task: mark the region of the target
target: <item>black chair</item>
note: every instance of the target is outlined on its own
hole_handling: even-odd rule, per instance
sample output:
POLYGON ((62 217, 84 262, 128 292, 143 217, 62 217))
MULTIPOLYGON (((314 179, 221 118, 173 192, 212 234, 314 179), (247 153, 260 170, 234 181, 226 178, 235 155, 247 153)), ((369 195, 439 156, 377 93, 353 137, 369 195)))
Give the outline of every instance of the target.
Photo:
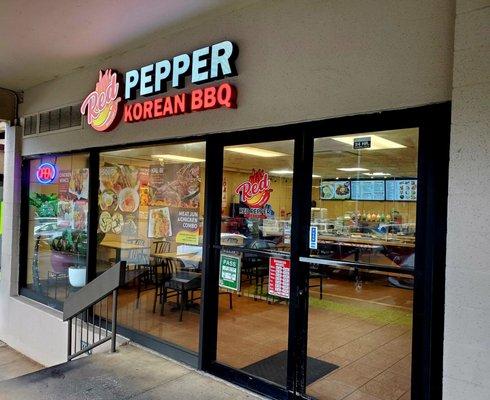
POLYGON ((169 253, 170 251, 171 246, 171 242, 164 240, 153 241, 154 249, 154 250, 152 254, 156 254, 169 253))
POLYGON ((322 268, 318 265, 312 264, 309 269, 309 286, 308 284, 309 289, 319 287, 320 289, 320 299, 323 299, 323 279, 326 278, 326 277, 321 269, 322 268), (311 279, 319 279, 319 284, 311 284, 311 279))
POLYGON ((168 262, 169 267, 168 271, 172 274, 171 278, 164 282, 162 290, 162 301, 160 314, 164 316, 164 306, 169 296, 169 290, 172 296, 173 295, 177 296, 180 312, 179 321, 182 322, 183 311, 188 305, 189 300, 188 295, 191 291, 191 301, 195 300, 194 297, 194 292, 201 289, 201 273, 195 273, 182 271, 184 265, 182 261, 178 259, 170 258, 168 262), (176 276, 178 272, 180 275, 176 276))

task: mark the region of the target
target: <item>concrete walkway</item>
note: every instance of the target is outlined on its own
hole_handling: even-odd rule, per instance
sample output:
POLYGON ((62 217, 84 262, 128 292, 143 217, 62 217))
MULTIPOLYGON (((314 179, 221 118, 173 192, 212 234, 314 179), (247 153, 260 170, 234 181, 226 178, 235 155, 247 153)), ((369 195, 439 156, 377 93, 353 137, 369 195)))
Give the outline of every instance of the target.
POLYGON ((184 400, 194 399, 205 400, 231 399, 235 400, 250 399, 254 400, 260 397, 203 374, 132 345, 120 346, 117 353, 105 353, 97 354, 6 381, 0 383, 0 400, 104 400, 108 399, 115 400, 131 399, 136 400, 155 400, 159 399, 184 400))
POLYGON ((37 371, 44 367, 12 349, 0 341, 0 382, 5 380, 14 378, 37 371))

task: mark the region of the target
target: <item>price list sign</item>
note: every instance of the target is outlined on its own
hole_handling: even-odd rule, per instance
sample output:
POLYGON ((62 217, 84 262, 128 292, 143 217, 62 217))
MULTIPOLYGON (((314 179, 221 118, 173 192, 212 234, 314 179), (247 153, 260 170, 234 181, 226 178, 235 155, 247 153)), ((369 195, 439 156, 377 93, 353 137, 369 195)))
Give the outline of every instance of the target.
POLYGON ((269 295, 271 295, 285 298, 289 298, 290 284, 290 260, 283 259, 277 258, 269 258, 269 284, 268 291, 269 295))

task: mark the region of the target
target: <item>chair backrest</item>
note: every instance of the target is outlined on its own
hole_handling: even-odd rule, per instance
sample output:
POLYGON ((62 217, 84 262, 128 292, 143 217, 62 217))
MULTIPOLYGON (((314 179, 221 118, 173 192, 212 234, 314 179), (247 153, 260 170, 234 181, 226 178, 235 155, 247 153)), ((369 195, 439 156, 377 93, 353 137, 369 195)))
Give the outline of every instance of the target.
POLYGON ((155 247, 154 252, 154 254, 170 253, 171 242, 163 240, 158 240, 160 241, 154 241, 153 243, 155 247))

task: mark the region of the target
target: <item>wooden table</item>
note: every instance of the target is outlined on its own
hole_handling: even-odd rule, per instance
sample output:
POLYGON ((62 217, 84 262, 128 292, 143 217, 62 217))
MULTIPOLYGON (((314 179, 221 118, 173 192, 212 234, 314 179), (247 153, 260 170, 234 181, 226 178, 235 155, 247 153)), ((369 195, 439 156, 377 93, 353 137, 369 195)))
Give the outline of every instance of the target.
POLYGON ((108 248, 113 249, 116 251, 116 262, 119 262, 121 259, 121 251, 124 250, 136 250, 140 249, 142 250, 149 249, 150 247, 146 245, 140 245, 132 243, 113 241, 109 240, 105 240, 100 243, 100 247, 101 246, 108 248))

